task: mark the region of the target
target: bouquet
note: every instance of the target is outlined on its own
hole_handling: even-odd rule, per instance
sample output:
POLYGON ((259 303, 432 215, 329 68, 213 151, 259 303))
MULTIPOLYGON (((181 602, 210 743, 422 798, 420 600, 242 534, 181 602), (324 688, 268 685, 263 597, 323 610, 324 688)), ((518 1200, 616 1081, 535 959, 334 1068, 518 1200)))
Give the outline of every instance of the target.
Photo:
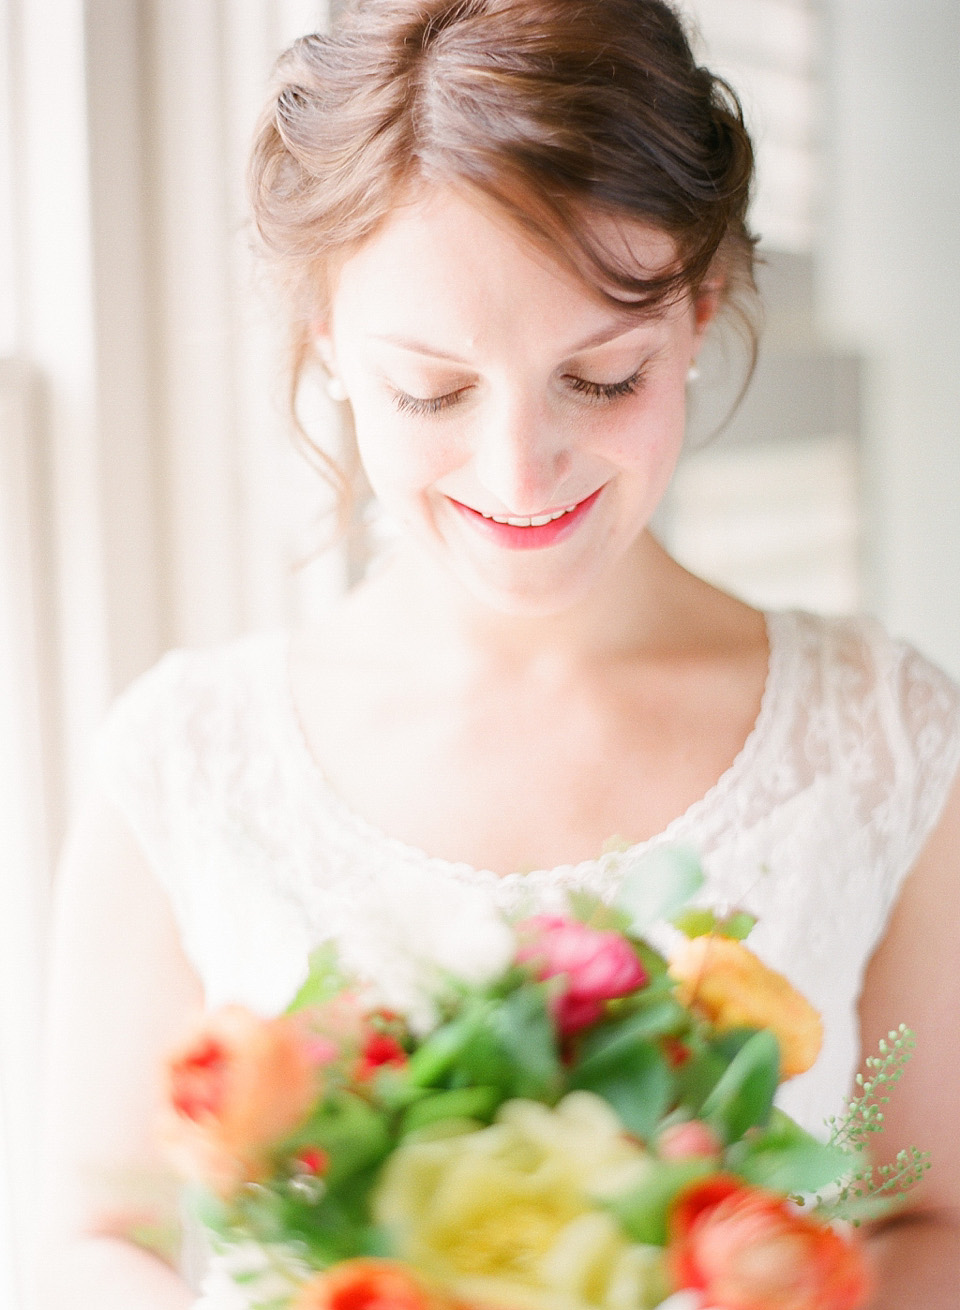
POLYGON ((701 1306, 732 1310, 855 1310, 867 1296, 869 1277, 852 1225, 877 1213, 924 1172, 926 1160, 914 1151, 877 1179, 863 1165, 864 1142, 883 1117, 877 1108, 910 1051, 910 1033, 892 1032, 846 1117, 820 1142, 773 1105, 778 1084, 812 1066, 820 1048, 821 1020, 809 1003, 744 945, 754 920, 742 911, 723 918, 687 904, 704 879, 691 852, 660 849, 625 877, 613 905, 575 892, 566 915, 536 915, 501 925, 506 949, 485 977, 430 974, 426 1000, 413 1015, 386 1008, 324 948, 314 954, 306 982, 284 1015, 268 1019, 233 1005, 205 1016, 170 1059, 163 1134, 169 1155, 192 1184, 191 1200, 212 1238, 221 1290, 209 1303, 267 1310, 645 1310, 701 1306), (665 918, 680 930, 680 947, 665 957, 644 935, 665 918))

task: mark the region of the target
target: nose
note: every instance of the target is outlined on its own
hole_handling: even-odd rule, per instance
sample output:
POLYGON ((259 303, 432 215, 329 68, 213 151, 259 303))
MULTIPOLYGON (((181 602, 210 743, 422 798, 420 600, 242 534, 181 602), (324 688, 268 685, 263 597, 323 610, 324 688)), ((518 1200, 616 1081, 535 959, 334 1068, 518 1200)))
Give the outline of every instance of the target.
POLYGON ((475 475, 499 509, 516 516, 534 515, 563 504, 563 487, 572 466, 572 453, 557 416, 529 401, 516 400, 504 402, 488 413, 477 435, 473 461, 475 475))

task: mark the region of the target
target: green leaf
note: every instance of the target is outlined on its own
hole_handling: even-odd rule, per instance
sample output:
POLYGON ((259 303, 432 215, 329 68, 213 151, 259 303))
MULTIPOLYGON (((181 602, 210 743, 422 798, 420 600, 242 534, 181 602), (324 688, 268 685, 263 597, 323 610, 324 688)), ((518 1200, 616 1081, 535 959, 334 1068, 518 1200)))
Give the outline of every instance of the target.
POLYGON ((184 1191, 185 1205, 210 1232, 225 1234, 230 1233, 236 1218, 234 1211, 219 1197, 197 1184, 187 1184, 184 1191))
POLYGON ((673 1071, 678 1105, 688 1112, 686 1117, 701 1117, 703 1104, 716 1086, 728 1066, 729 1061, 724 1059, 711 1047, 694 1048, 691 1059, 673 1071))
POLYGON ((748 1129, 768 1122, 779 1080, 779 1046, 774 1034, 762 1029, 749 1038, 735 1056, 703 1104, 701 1115, 729 1143, 739 1140, 748 1129))
POLYGON ((589 921, 597 910, 603 903, 598 896, 581 889, 575 889, 568 892, 567 899, 571 912, 575 918, 585 923, 589 921))
POLYGON ((629 1131, 642 1138, 651 1138, 659 1120, 669 1107, 672 1093, 672 1079, 668 1068, 658 1049, 651 1044, 635 1041, 630 1043, 616 1044, 598 1053, 575 1069, 570 1080, 570 1087, 591 1091, 608 1102, 629 1131))
POLYGON ((632 942, 635 951, 650 981, 643 989, 643 994, 646 998, 651 995, 653 989, 658 987, 665 992, 673 992, 676 988, 676 983, 668 974, 668 962, 665 956, 644 940, 637 939, 632 942))
POLYGON ((336 947, 328 942, 320 945, 309 956, 307 977, 296 995, 287 1008, 286 1013, 292 1014, 305 1008, 324 1004, 342 991, 344 986, 344 978, 338 967, 336 947))
POLYGON ((710 1041, 711 1048, 728 1064, 733 1060, 758 1031, 754 1028, 738 1027, 714 1035, 710 1041))
POLYGON ((551 984, 532 984, 527 980, 501 999, 475 994, 468 998, 461 1015, 429 1036, 406 1065, 406 1075, 413 1087, 445 1087, 498 1086, 503 1094, 550 1100, 558 1094, 562 1080, 553 1022, 547 1009, 551 984))
POLYGON ((640 936, 656 923, 676 915, 703 884, 704 878, 698 855, 692 848, 680 846, 660 846, 631 860, 613 904, 629 916, 631 935, 640 936))
POLYGON ((428 1089, 412 1083, 407 1076, 406 1068, 399 1069, 386 1065, 377 1071, 372 1081, 372 1091, 376 1103, 387 1110, 402 1110, 428 1093, 428 1089))
POLYGON ((781 1111, 773 1109, 769 1127, 732 1146, 728 1153, 728 1165, 751 1184, 787 1194, 811 1194, 839 1181, 850 1173, 854 1162, 850 1153, 814 1138, 781 1111))
POLYGON ((503 1099, 499 1087, 482 1087, 468 1087, 432 1093, 409 1107, 404 1117, 401 1131, 402 1135, 417 1131, 429 1124, 443 1120, 476 1120, 488 1122, 503 1099))
POLYGON ((512 1069, 510 1092, 514 1095, 549 1100, 560 1091, 561 1072, 554 1025, 548 1010, 548 987, 528 985, 517 990, 492 1011, 492 1024, 512 1069))
POLYGON ((628 1011, 621 1017, 608 1021, 589 1030, 581 1037, 574 1068, 588 1067, 593 1059, 611 1056, 616 1059, 620 1053, 629 1050, 636 1042, 675 1033, 682 1030, 688 1022, 688 1014, 675 999, 667 995, 637 1009, 628 1011))
POLYGON ((595 895, 580 889, 574 889, 567 893, 567 900, 574 918, 598 931, 606 931, 625 932, 629 926, 629 919, 624 913, 609 905, 595 895))
POLYGON ((407 1077, 413 1085, 425 1087, 435 1085, 452 1067, 471 1038, 471 1019, 469 1015, 461 1015, 431 1033, 411 1056, 406 1068, 407 1077))
POLYGON ((717 928, 717 920, 713 911, 705 908, 688 907, 673 917, 672 922, 675 927, 690 939, 714 933, 717 928))
POLYGON ((862 1196, 851 1196, 835 1203, 828 1202, 825 1207, 817 1207, 816 1212, 831 1221, 838 1219, 856 1225, 885 1217, 899 1209, 908 1200, 905 1195, 866 1194, 862 1196))
POLYGON ((738 1053, 757 1031, 751 1028, 733 1029, 723 1033, 713 1033, 705 1026, 693 1029, 682 1038, 690 1052, 690 1058, 673 1070, 676 1092, 677 1105, 687 1111, 687 1117, 702 1117, 702 1107, 738 1053))
POLYGON ((291 1141, 294 1148, 299 1143, 320 1147, 329 1155, 330 1161, 325 1180, 330 1188, 334 1188, 344 1179, 380 1161, 388 1153, 391 1144, 385 1116, 363 1099, 350 1093, 343 1092, 322 1103, 308 1123, 291 1141))
POLYGON ((640 1183, 619 1197, 601 1200, 600 1204, 614 1214, 630 1238, 635 1242, 646 1245, 666 1246, 668 1238, 668 1215, 671 1206, 681 1192, 699 1180, 715 1173, 715 1164, 707 1159, 700 1158, 678 1161, 651 1161, 649 1170, 640 1183))
POLYGON ((756 917, 745 911, 737 911, 718 923, 716 931, 718 935, 740 941, 746 939, 757 923, 756 917))
POLYGON ((450 1069, 447 1081, 450 1086, 497 1085, 506 1094, 512 1090, 520 1072, 515 1068, 507 1048, 506 1040, 510 1021, 503 1016, 512 998, 497 1003, 481 1000, 466 1014, 466 1039, 462 1044, 450 1069))

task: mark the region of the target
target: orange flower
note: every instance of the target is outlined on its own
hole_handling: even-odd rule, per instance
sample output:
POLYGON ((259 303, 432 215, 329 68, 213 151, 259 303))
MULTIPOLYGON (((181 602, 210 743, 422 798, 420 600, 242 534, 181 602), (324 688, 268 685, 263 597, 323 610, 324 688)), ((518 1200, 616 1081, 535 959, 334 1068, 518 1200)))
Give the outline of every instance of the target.
POLYGON ((781 1196, 747 1186, 732 1176, 719 1175, 688 1188, 674 1205, 670 1218, 669 1268, 676 1287, 700 1291, 706 1304, 728 1310, 855 1310, 863 1304, 871 1287, 861 1250, 830 1228, 793 1211, 781 1196))
POLYGON ((311 1035, 293 1018, 264 1019, 234 1004, 202 1017, 180 1047, 169 1057, 166 1070, 166 1102, 161 1119, 160 1136, 169 1158, 182 1174, 205 1184, 227 1199, 244 1181, 255 1181, 268 1173, 270 1148, 302 1123, 318 1095, 320 1054, 311 1035))
POLYGON ((355 1259, 342 1262, 312 1279, 302 1289, 290 1310, 456 1310, 456 1303, 429 1289, 404 1264, 380 1259, 355 1259))
POLYGON ((682 1004, 694 1006, 722 1031, 743 1027, 771 1029, 779 1042, 781 1055, 781 1079, 785 1080, 809 1069, 817 1058, 822 1042, 822 1023, 818 1013, 787 979, 761 962, 743 943, 723 936, 706 935, 684 941, 670 961, 669 973, 678 983, 677 995, 682 1004))

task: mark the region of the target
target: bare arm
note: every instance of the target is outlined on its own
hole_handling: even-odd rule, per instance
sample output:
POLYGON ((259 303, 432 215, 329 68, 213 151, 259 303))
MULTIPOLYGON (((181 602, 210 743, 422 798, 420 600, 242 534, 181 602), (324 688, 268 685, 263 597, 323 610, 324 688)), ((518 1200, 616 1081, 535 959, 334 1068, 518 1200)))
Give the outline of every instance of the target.
POLYGON ((876 1230, 870 1242, 877 1272, 877 1293, 870 1310, 956 1310, 960 1293, 960 962, 960 783, 958 779, 939 824, 906 883, 882 945, 871 962, 860 1007, 865 1053, 875 1053, 878 1041, 892 1025, 904 1021, 916 1034, 916 1051, 903 1078, 885 1108, 885 1128, 878 1145, 877 1158, 888 1161, 898 1148, 914 1145, 931 1152, 933 1166, 907 1211, 876 1230))
POLYGON ((35 1310, 73 1310, 77 1305, 99 1310, 185 1310, 195 1298, 175 1267, 178 1232, 174 1185, 155 1149, 152 1132, 160 1095, 160 1067, 189 1014, 203 1002, 200 984, 182 953, 169 904, 125 824, 106 802, 96 799, 80 819, 61 863, 55 907, 45 1048, 45 1088, 43 1101, 42 1196, 33 1298, 35 1310))

